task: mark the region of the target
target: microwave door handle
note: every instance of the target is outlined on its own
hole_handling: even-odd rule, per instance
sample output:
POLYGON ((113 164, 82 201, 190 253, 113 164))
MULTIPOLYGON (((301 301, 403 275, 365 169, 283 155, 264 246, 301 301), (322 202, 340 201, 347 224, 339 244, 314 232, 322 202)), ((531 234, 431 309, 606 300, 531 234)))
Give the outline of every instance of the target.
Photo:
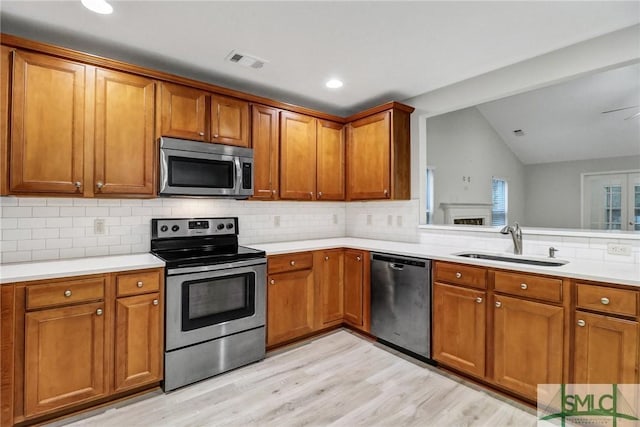
POLYGON ((160 184, 160 192, 162 192, 168 188, 168 177, 169 173, 168 170, 169 166, 168 163, 169 159, 169 155, 162 150, 160 150, 161 159, 160 160, 161 175, 162 180, 160 184))
POLYGON ((240 158, 235 156, 234 160, 236 172, 236 176, 234 188, 234 192, 236 195, 239 194, 242 186, 242 172, 240 158))

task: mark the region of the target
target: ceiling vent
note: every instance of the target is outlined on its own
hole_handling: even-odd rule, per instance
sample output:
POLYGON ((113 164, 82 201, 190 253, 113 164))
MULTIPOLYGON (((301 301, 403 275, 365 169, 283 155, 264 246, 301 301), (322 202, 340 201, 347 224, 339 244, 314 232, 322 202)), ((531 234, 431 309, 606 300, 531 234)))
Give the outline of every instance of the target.
POLYGON ((516 129, 518 130, 514 130, 513 132, 515 136, 523 136, 526 134, 520 129, 516 129))
POLYGON ((250 68, 259 69, 263 67, 268 61, 249 54, 238 52, 234 50, 230 52, 226 59, 231 62, 236 63, 245 67, 250 68))

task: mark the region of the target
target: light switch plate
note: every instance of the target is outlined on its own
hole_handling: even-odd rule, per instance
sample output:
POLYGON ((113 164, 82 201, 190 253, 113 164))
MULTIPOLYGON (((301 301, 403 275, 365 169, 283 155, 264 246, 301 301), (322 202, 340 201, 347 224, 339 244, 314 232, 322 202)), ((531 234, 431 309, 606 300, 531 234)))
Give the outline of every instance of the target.
POLYGON ((609 243, 607 246, 607 250, 608 254, 615 255, 627 256, 631 256, 632 252, 632 246, 629 244, 619 244, 609 243))

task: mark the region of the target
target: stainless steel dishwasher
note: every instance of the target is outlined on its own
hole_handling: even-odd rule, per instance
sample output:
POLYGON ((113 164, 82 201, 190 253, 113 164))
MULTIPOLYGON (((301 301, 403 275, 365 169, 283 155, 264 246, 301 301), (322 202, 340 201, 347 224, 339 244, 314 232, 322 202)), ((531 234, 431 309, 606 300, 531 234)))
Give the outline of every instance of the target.
POLYGON ((431 276, 431 260, 378 253, 371 253, 371 333, 382 341, 409 351, 430 360, 431 276))

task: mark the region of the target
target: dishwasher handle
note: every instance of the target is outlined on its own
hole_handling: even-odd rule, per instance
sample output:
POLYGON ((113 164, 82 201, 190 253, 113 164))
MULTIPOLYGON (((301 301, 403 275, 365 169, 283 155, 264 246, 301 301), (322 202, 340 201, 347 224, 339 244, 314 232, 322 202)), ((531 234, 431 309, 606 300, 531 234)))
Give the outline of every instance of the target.
POLYGON ((389 268, 396 270, 401 271, 404 269, 404 265, 402 264, 394 263, 390 263, 388 264, 389 268))

